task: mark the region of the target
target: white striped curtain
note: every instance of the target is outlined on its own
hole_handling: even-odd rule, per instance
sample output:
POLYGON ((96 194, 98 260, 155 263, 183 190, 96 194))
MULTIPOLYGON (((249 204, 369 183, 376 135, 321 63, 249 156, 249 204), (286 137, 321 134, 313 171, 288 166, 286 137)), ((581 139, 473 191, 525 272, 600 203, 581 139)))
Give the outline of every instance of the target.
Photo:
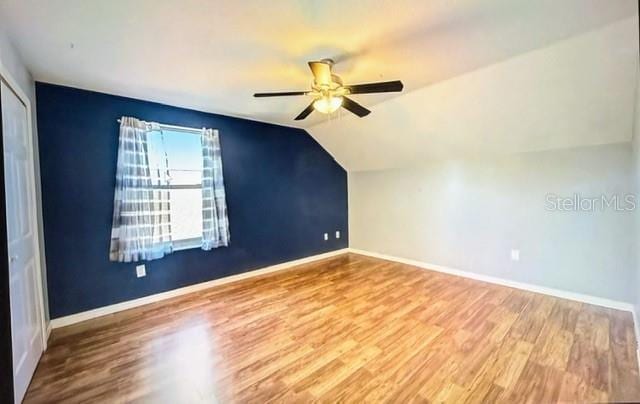
POLYGON ((230 241, 229 223, 227 213, 226 200, 223 177, 221 151, 218 131, 211 129, 203 129, 201 137, 202 143, 203 163, 202 186, 203 232, 202 249, 207 250, 223 246, 228 246, 230 241))
POLYGON ((121 117, 113 218, 110 252, 110 260, 124 262, 158 259, 174 250, 171 237, 169 191, 162 186, 168 186, 168 167, 152 170, 149 163, 147 132, 154 129, 151 124, 129 117, 121 117))

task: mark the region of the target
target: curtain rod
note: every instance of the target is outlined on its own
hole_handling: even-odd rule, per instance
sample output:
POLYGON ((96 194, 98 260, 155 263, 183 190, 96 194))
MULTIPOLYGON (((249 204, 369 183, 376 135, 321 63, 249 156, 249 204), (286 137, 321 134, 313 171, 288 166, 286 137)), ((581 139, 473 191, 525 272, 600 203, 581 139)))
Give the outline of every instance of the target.
MULTIPOLYGON (((171 129, 179 131, 183 131, 196 133, 201 133, 202 129, 180 126, 164 124, 157 124, 162 128, 171 129)), ((117 123, 121 123, 121 119, 117 119, 117 123)))

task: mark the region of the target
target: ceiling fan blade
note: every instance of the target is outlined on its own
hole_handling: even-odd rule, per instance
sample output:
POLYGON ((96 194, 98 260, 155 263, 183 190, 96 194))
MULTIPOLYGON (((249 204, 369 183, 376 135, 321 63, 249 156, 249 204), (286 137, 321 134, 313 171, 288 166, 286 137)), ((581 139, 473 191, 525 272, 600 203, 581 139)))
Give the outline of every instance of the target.
POLYGON ((295 119, 296 120, 302 120, 306 118, 314 109, 313 105, 313 101, 309 106, 302 111, 295 119))
POLYGON ((347 97, 343 97, 342 107, 346 109, 359 117, 363 117, 368 115, 371 111, 367 109, 361 105, 347 97))
POLYGON ((398 92, 403 90, 403 84, 400 80, 381 82, 363 84, 349 85, 344 87, 349 90, 350 94, 382 93, 383 92, 398 92))
POLYGON ((314 61, 312 62, 308 62, 310 68, 314 76, 315 82, 318 85, 330 85, 332 81, 331 66, 329 63, 318 61, 314 61))
POLYGON ((288 96, 294 96, 305 95, 308 93, 304 91, 295 91, 293 92, 280 92, 260 93, 256 93, 255 92, 254 97, 269 97, 288 96))

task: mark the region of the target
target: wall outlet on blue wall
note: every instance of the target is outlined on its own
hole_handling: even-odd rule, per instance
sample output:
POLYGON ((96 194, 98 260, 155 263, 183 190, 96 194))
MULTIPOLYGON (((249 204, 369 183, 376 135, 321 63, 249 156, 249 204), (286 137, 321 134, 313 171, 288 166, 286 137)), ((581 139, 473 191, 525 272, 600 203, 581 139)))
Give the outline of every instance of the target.
POLYGON ((136 274, 138 278, 146 276, 146 270, 145 265, 139 265, 137 266, 136 267, 136 274))
POLYGON ((340 237, 340 231, 336 231, 335 234, 336 239, 339 239, 340 237))
POLYGON ((329 238, 328 233, 324 233, 324 239, 326 242, 329 238))

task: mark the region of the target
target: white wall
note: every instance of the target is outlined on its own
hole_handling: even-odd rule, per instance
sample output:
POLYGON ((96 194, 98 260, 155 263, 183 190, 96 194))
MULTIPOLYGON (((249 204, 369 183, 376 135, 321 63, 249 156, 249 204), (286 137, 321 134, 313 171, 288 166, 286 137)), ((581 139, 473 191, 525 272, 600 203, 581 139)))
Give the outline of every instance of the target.
POLYGON ((545 209, 545 198, 548 192, 567 197, 577 193, 588 196, 632 193, 632 150, 629 143, 555 151, 533 152, 501 157, 433 162, 416 168, 349 173, 350 247, 406 258, 496 277, 626 302, 634 302, 636 294, 633 243, 633 213, 608 210, 601 212, 550 212, 545 209), (520 262, 510 261, 511 248, 520 249, 520 262))
MULTIPOLYGON (((640 196, 640 79, 636 86, 636 95, 632 145, 632 153, 633 173, 634 191, 640 196)), ((636 289, 635 310, 637 314, 640 314, 640 209, 635 213, 634 228, 635 232, 634 234, 635 268, 636 274, 635 285, 636 289)), ((640 326, 636 324, 637 330, 640 330, 640 326)))
POLYGON ((45 310, 45 317, 48 323, 49 319, 46 279, 46 267, 43 232, 41 202, 40 171, 37 135, 36 106, 35 85, 33 78, 19 56, 6 33, 0 27, 0 63, 9 73, 24 93, 29 97, 32 109, 32 125, 34 132, 34 153, 35 165, 36 187, 36 195, 38 210, 38 228, 40 236, 40 242, 42 274, 43 289, 45 310))

